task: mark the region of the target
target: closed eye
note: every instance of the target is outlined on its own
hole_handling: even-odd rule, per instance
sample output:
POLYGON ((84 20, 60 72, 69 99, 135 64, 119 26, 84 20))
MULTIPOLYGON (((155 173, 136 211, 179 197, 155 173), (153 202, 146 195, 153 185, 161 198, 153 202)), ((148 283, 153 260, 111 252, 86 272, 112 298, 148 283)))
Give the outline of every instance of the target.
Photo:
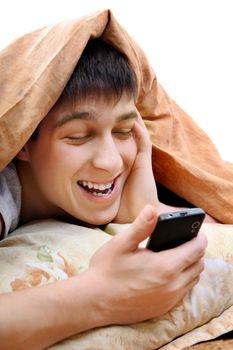
POLYGON ((66 141, 66 142, 71 144, 80 145, 88 141, 91 137, 91 135, 85 135, 81 136, 68 136, 63 139, 66 141))
POLYGON ((112 133, 115 135, 125 138, 131 137, 133 134, 132 129, 123 129, 119 130, 116 130, 112 133))

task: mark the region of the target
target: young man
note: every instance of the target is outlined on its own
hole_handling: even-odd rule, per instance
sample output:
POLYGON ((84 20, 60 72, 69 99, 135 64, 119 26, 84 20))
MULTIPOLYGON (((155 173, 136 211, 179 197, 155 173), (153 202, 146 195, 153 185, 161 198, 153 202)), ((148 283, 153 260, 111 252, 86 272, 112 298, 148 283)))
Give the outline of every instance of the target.
POLYGON ((89 42, 60 98, 19 153, 13 164, 1 173, 2 231, 6 235, 17 226, 34 219, 43 219, 51 217, 68 221, 76 219, 84 224, 103 225, 111 222, 124 223, 133 222, 129 229, 122 235, 118 235, 96 252, 92 258, 88 270, 75 277, 39 288, 34 288, 0 296, 0 302, 4 307, 4 317, 0 314, 0 337, 2 349, 43 349, 68 336, 96 327, 114 324, 125 324, 137 322, 163 314, 175 306, 199 280, 199 276, 204 267, 203 258, 207 241, 201 233, 193 240, 177 248, 155 254, 145 249, 138 249, 139 243, 149 236, 155 226, 158 204, 157 194, 151 166, 151 146, 148 135, 135 105, 136 81, 134 74, 125 57, 113 48, 100 40, 96 39, 89 42), (22 323, 22 310, 25 319, 22 323))

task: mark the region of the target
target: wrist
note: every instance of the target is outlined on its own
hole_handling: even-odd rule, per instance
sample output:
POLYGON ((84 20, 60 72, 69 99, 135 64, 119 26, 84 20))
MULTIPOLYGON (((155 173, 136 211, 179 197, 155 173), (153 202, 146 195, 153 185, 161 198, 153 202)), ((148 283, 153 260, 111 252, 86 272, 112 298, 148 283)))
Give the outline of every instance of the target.
POLYGON ((71 278, 65 282, 70 284, 67 288, 67 295, 65 303, 63 300, 65 298, 59 298, 61 301, 61 305, 66 321, 70 328, 70 330, 73 329, 72 334, 78 333, 103 326, 107 324, 104 315, 104 309, 103 305, 104 295, 104 291, 103 284, 93 270, 89 269, 78 276, 71 278))

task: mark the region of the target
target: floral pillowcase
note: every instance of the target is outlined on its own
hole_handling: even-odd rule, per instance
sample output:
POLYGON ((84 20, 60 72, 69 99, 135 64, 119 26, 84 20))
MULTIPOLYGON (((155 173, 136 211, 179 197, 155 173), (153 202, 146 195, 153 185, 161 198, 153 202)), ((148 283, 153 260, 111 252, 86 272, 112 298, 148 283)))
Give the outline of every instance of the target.
MULTIPOLYGON (((49 348, 51 349, 62 350, 115 349, 150 350, 159 348, 165 350, 181 349, 198 342, 211 339, 233 329, 233 254, 233 225, 204 224, 203 229, 208 238, 208 246, 206 256, 206 266, 199 283, 188 296, 171 311, 163 316, 132 325, 124 326, 112 326, 95 329, 69 338, 49 348)), ((124 228, 124 225, 111 224, 107 227, 106 232, 51 220, 28 224, 18 229, 6 239, 0 242, 0 262, 1 266, 0 279, 0 292, 4 293, 42 285, 68 278, 78 274, 87 269, 90 258, 99 247, 124 228)))

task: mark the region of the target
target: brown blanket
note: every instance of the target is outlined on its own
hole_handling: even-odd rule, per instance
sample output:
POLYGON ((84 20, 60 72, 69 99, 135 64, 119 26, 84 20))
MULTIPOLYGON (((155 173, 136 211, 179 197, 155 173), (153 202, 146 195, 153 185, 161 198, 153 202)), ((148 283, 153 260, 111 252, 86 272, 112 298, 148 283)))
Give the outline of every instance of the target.
POLYGON ((137 102, 137 107, 144 119, 150 133, 153 144, 153 167, 155 178, 158 182, 195 205, 203 208, 211 215, 224 223, 233 223, 233 165, 222 160, 210 139, 182 109, 169 97, 157 81, 154 72, 141 49, 117 22, 110 11, 106 10, 77 20, 64 22, 49 26, 33 32, 18 39, 0 53, 0 147, 0 170, 4 168, 13 158, 28 139, 38 124, 48 112, 59 96, 70 76, 86 44, 90 37, 101 37, 126 54, 137 76, 139 87, 137 102))

